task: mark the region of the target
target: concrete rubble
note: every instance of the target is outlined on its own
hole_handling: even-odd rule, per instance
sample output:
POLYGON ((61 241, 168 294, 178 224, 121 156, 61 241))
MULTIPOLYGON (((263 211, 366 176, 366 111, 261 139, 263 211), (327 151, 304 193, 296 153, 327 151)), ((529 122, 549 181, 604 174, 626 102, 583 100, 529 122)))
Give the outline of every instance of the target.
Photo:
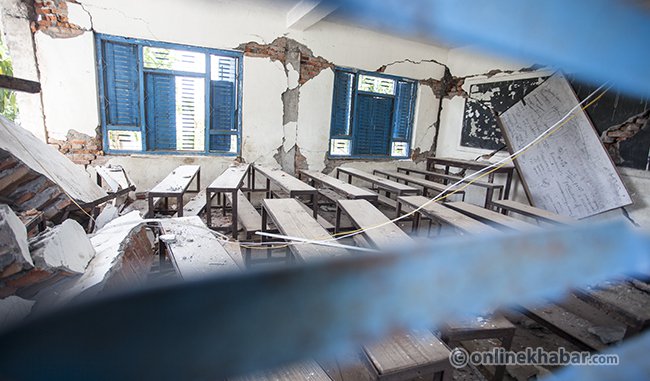
POLYGON ((3 203, 0 207, 0 279, 16 274, 24 270, 32 268, 34 264, 30 255, 27 242, 27 234, 25 226, 11 209, 3 203))
POLYGON ((68 219, 61 224, 47 230, 31 241, 30 244, 31 255, 35 265, 37 268, 51 271, 56 270, 77 273, 83 273, 88 263, 95 255, 95 251, 82 226, 74 220, 68 219))

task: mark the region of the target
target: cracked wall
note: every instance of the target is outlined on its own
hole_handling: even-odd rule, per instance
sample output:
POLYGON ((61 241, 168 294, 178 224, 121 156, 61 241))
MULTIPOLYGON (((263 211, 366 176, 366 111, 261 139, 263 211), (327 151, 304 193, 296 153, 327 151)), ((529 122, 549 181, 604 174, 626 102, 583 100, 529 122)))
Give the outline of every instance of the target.
MULTIPOLYGON (((335 164, 393 169, 398 165, 421 165, 425 156, 434 153, 439 121, 440 98, 427 80, 439 81, 444 77, 447 48, 407 40, 344 24, 322 21, 305 31, 287 30, 285 21, 289 5, 253 0, 226 0, 216 3, 199 0, 189 0, 181 4, 172 0, 144 0, 136 2, 129 0, 80 0, 74 1, 36 0, 38 13, 25 14, 21 20, 31 41, 32 68, 40 72, 38 79, 42 85, 42 109, 31 108, 41 121, 28 123, 34 133, 41 127, 40 137, 58 147, 92 172, 92 164, 108 161, 124 166, 141 190, 147 190, 179 164, 201 164, 205 178, 214 178, 232 162, 232 158, 222 157, 159 155, 101 156, 100 138, 94 34, 102 33, 220 49, 241 49, 244 53, 242 120, 242 157, 244 161, 281 167, 290 172, 300 169, 331 170, 335 164), (359 160, 331 161, 327 159, 334 65, 407 77, 420 81, 413 137, 414 160, 359 160), (29 31, 29 21, 33 21, 33 36, 29 31)), ((24 0, 0 0, 0 3, 20 3, 24 0)))

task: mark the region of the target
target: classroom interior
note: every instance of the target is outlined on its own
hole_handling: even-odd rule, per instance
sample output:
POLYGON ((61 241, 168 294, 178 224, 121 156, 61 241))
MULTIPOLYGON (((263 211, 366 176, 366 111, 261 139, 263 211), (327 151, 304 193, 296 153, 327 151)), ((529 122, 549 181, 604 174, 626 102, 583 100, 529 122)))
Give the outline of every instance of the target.
POLYGON ((642 37, 650 26, 645 4, 600 4, 579 14, 577 1, 517 5, 501 0, 489 7, 474 2, 465 9, 449 0, 388 1, 252 0, 0 0, 0 343, 0 380, 54 379, 367 380, 465 380, 606 379, 616 373, 649 377, 637 355, 650 347, 650 284, 647 239, 650 215, 650 82, 643 45, 637 37, 617 43, 626 27, 642 37), (620 365, 596 367, 562 363, 455 363, 457 354, 520 353, 533 347, 551 353, 620 354, 620 365), (590 31, 589 16, 610 27, 605 34, 590 31), (573 16, 572 20, 549 17, 556 11, 573 16))

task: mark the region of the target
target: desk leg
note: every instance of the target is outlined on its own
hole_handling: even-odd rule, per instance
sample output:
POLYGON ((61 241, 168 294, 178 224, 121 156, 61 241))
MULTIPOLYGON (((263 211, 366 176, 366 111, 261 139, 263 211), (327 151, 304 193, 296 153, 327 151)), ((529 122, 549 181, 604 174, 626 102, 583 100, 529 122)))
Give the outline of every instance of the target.
POLYGON ((148 195, 148 209, 147 216, 148 218, 152 218, 154 214, 154 208, 153 197, 150 195, 148 195))
POLYGON ((197 173, 197 187, 196 191, 199 192, 200 192, 200 188, 201 180, 200 182, 201 176, 201 172, 199 167, 199 171, 197 173))
POLYGON ((249 191, 247 193, 247 198, 250 202, 251 196, 251 191, 249 190, 253 189, 251 187, 251 171, 249 171, 247 175, 247 187, 249 191))
POLYGON ((177 197, 177 213, 178 217, 182 217, 183 215, 183 194, 181 194, 181 195, 177 197))
POLYGON ((222 207, 222 215, 225 216, 226 216, 226 211, 227 207, 226 202, 226 197, 224 193, 220 192, 219 193, 220 200, 222 207))
POLYGON ((212 192, 208 191, 206 191, 206 221, 208 228, 212 228, 211 221, 211 211, 212 197, 211 199, 212 192))
POLYGON ((238 232, 238 221, 237 217, 238 211, 238 194, 237 190, 236 190, 232 192, 232 201, 231 205, 232 215, 232 230, 233 238, 237 238, 238 232))
MULTIPOLYGON (((510 351, 511 349, 514 333, 508 334, 501 338, 501 345, 506 351, 510 351)), ((494 381, 500 381, 503 379, 505 372, 505 365, 500 365, 495 367, 495 372, 493 378, 494 381)))
MULTIPOLYGON (((261 214, 262 222, 262 232, 266 232, 267 230, 267 221, 268 215, 266 210, 264 206, 262 206, 262 216, 261 214)), ((270 248, 267 248, 267 258, 271 258, 271 253, 272 253, 270 248)), ((261 241, 262 243, 266 242, 269 239, 265 236, 261 236, 261 241)))
POLYGON ((504 199, 509 199, 510 190, 513 177, 513 172, 512 170, 507 172, 507 176, 506 181, 504 192, 504 199))
POLYGON ((413 218, 413 235, 416 236, 418 235, 421 219, 421 215, 419 212, 415 212, 413 218))
POLYGON ((266 194, 266 198, 271 198, 270 180, 270 179, 267 178, 266 181, 266 190, 267 190, 266 194))
POLYGON ((336 208, 335 227, 335 234, 338 234, 340 229, 341 215, 341 210, 338 204, 338 202, 336 208))
POLYGON ((486 188, 486 193, 485 208, 488 209, 490 208, 490 204, 493 198, 493 188, 486 188))
POLYGON ((315 193, 311 195, 311 200, 312 204, 313 214, 314 219, 318 218, 317 217, 318 207, 318 193, 315 193))
POLYGON ((336 178, 339 179, 339 176, 340 172, 338 168, 337 167, 336 174, 336 178))

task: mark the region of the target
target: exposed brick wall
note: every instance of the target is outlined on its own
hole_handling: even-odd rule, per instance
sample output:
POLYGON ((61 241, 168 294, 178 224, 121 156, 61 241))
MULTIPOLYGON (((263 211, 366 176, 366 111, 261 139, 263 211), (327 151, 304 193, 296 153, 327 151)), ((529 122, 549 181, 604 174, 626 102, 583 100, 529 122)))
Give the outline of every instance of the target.
POLYGON ((624 160, 620 153, 620 143, 629 139, 632 139, 638 132, 647 127, 650 120, 650 109, 640 114, 634 116, 622 123, 611 127, 601 134, 601 140, 612 158, 612 159, 616 165, 622 164, 624 160))
POLYGON ((97 137, 92 137, 74 130, 70 130, 67 135, 65 140, 60 140, 52 138, 48 138, 48 143, 57 149, 75 163, 86 166, 91 164, 99 157, 104 155, 101 146, 101 138, 97 137))
POLYGON ((333 68, 334 64, 319 56, 314 56, 313 52, 305 45, 286 37, 279 37, 269 44, 260 44, 256 42, 251 42, 240 45, 237 49, 242 50, 246 56, 255 57, 267 57, 273 60, 279 61, 286 65, 288 52, 298 50, 300 54, 300 72, 299 83, 302 85, 319 74, 323 70, 329 68, 333 68))
POLYGON ((34 7, 36 18, 32 26, 33 32, 41 31, 53 37, 60 38, 68 38, 78 36, 83 33, 83 29, 77 25, 70 23, 68 16, 68 2, 64 0, 34 0, 34 7))

